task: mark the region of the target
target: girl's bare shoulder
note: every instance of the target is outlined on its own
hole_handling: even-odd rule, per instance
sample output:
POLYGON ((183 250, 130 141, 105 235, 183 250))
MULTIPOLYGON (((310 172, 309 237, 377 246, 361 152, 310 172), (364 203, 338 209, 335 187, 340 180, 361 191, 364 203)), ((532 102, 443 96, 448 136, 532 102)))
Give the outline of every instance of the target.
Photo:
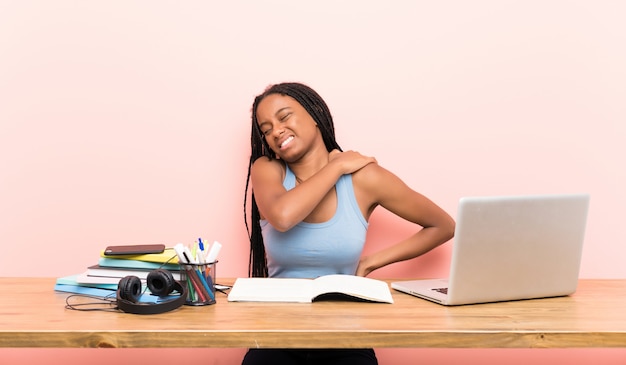
POLYGON ((389 183, 389 179, 394 180, 399 179, 392 173, 388 170, 381 166, 377 163, 370 163, 354 173, 353 178, 354 183, 361 185, 368 186, 376 186, 380 184, 389 183))
POLYGON ((273 159, 263 156, 254 161, 252 165, 251 172, 252 177, 256 176, 259 177, 266 177, 277 176, 284 179, 285 172, 285 168, 284 164, 281 160, 273 159))

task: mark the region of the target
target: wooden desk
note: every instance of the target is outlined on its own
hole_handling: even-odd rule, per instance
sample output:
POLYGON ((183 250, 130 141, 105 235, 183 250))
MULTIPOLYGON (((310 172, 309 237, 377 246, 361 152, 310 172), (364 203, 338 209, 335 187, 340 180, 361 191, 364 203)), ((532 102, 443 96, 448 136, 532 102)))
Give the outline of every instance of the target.
POLYGON ((310 304, 280 303, 232 303, 226 301, 226 296, 218 293, 217 304, 204 307, 184 307, 168 313, 144 316, 121 313, 72 311, 64 308, 67 294, 53 292, 54 278, 0 278, 2 297, 0 304, 0 347, 68 348, 73 347, 139 347, 171 348, 194 347, 291 347, 314 348, 358 347, 509 348, 626 347, 626 280, 582 280, 574 296, 533 300, 454 307, 445 307, 393 291, 395 304, 383 304, 340 302, 321 302, 310 304))

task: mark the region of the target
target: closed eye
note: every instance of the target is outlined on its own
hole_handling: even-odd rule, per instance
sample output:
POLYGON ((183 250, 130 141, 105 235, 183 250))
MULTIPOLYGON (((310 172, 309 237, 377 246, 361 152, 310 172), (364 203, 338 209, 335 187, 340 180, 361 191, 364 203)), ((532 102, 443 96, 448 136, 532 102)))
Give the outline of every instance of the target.
POLYGON ((259 131, 263 136, 267 136, 271 131, 272 127, 272 125, 270 122, 264 121, 266 122, 259 123, 258 126, 259 131))
POLYGON ((285 115, 280 116, 279 120, 282 122, 286 121, 292 114, 292 113, 288 112, 290 113, 283 114, 285 115))

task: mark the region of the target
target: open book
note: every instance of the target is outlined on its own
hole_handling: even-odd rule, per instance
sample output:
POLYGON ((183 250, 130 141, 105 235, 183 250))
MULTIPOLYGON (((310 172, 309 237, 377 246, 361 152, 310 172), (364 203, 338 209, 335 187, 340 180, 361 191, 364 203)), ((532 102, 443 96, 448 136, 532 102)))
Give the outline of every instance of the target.
POLYGON ((296 302, 309 303, 317 300, 332 299, 357 300, 386 303, 394 303, 387 283, 379 280, 357 276, 336 274, 323 276, 313 279, 281 278, 237 278, 228 296, 228 301, 288 302, 296 302))

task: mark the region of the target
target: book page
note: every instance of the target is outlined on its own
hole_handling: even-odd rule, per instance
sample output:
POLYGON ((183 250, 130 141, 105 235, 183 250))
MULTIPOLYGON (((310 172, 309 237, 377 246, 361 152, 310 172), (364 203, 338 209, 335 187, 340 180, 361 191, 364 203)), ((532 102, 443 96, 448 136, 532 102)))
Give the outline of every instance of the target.
POLYGON ((357 298, 380 302, 393 303, 393 301, 389 287, 387 283, 383 281, 364 277, 349 275, 326 275, 313 280, 312 296, 315 297, 322 294, 329 293, 341 293, 353 296, 357 298))
POLYGON ((312 298, 312 280, 308 279, 268 278, 238 278, 232 288, 228 296, 228 301, 251 301, 274 302, 311 302, 312 298))

